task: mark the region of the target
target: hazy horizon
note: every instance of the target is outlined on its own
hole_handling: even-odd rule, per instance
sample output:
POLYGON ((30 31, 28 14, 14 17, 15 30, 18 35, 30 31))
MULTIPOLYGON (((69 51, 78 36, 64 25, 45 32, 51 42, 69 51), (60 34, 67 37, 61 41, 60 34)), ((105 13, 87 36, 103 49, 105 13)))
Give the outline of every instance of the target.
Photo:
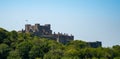
POLYGON ((5 28, 5 29, 10 31, 13 30, 19 30, 24 29, 24 25, 28 23, 32 24, 33 26, 35 23, 39 23, 42 25, 47 24, 51 24, 51 28, 53 31, 54 32, 60 32, 64 33, 73 34, 76 40, 77 39, 85 41, 101 41, 104 48, 105 47, 110 47, 114 45, 120 45, 120 0, 0 0, 0 27, 5 28), (24 21, 27 20, 28 20, 28 22, 24 21))

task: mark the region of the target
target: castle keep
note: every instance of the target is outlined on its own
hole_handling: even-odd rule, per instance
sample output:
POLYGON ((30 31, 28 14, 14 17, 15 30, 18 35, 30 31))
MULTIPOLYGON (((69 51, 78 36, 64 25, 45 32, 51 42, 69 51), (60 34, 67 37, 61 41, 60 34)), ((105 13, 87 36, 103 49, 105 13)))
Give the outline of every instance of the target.
POLYGON ((65 44, 70 41, 74 40, 74 36, 73 35, 63 34, 58 32, 57 34, 55 33, 52 34, 51 25, 49 24, 42 25, 38 24, 33 25, 29 24, 26 24, 25 26, 25 30, 20 31, 18 32, 27 33, 31 33, 36 36, 47 38, 50 38, 58 42, 65 44))

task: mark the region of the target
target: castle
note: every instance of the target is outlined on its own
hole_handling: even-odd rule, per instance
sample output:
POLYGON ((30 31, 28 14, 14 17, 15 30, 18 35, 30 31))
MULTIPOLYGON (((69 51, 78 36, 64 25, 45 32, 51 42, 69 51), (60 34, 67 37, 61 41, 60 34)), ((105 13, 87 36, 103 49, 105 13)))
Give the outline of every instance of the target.
MULTIPOLYGON (((69 42, 74 40, 74 36, 73 35, 69 35, 64 33, 64 34, 58 32, 56 35, 55 31, 52 35, 51 25, 49 24, 42 25, 38 24, 33 25, 29 24, 26 24, 25 26, 25 30, 21 29, 23 30, 18 32, 27 33, 31 33, 35 36, 37 36, 45 38, 49 38, 56 41, 61 43, 64 44, 68 43, 69 42)), ((102 45, 102 43, 98 41, 94 42, 87 42, 87 44, 91 47, 95 48, 103 46, 102 45)))
POLYGON ((49 24, 42 25, 38 24, 33 25, 29 24, 26 24, 25 26, 25 30, 20 31, 18 32, 27 33, 31 33, 35 36, 43 37, 46 38, 50 38, 56 41, 61 43, 66 44, 66 43, 71 41, 74 40, 74 36, 73 35, 69 35, 64 33, 64 34, 58 32, 56 35, 55 31, 52 35, 51 25, 49 24))

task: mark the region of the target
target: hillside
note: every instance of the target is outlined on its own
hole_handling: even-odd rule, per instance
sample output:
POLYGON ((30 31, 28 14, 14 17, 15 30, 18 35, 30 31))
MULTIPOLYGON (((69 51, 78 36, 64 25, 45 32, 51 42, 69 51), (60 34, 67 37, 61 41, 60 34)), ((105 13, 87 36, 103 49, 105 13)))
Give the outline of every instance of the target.
POLYGON ((118 45, 116 45, 111 48, 107 48, 103 47, 93 48, 88 45, 85 41, 77 40, 72 41, 67 43, 68 44, 62 44, 55 41, 51 39, 43 38, 35 36, 31 35, 33 34, 27 33, 19 33, 15 31, 10 31, 10 32, 2 28, 0 28, 0 59, 120 59, 120 46, 118 45))

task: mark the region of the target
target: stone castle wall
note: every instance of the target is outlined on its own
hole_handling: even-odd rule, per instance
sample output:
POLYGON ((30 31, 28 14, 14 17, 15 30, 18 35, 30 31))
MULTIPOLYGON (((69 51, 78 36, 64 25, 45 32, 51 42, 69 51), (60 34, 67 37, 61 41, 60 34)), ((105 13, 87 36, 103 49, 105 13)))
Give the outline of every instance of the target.
POLYGON ((74 36, 72 35, 68 35, 57 32, 59 33, 55 34, 57 33, 52 34, 51 25, 49 24, 42 25, 38 24, 33 25, 29 24, 26 24, 25 26, 25 30, 20 31, 20 32, 27 33, 33 33, 33 35, 41 37, 50 38, 51 38, 56 41, 61 43, 66 44, 66 43, 71 41, 74 40, 74 36))

